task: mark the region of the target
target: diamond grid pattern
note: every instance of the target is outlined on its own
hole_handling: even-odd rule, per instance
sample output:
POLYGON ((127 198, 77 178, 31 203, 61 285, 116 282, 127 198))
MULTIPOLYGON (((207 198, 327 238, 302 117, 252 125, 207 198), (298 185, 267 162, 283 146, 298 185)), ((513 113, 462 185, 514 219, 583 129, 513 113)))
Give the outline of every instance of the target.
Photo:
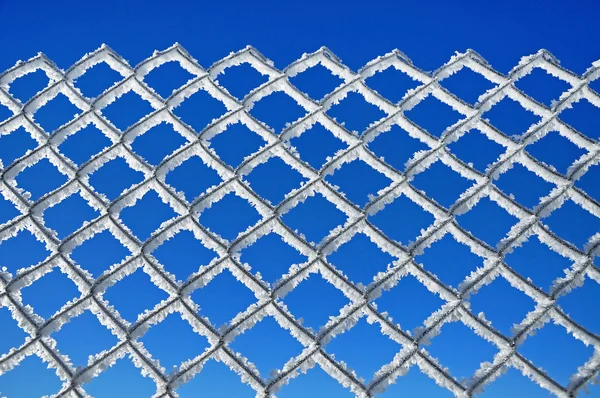
POLYGON ((572 320, 554 304, 587 276, 600 283, 600 270, 592 261, 600 252, 600 232, 590 238, 583 251, 557 236, 541 221, 569 199, 600 218, 600 204, 573 184, 600 160, 600 144, 560 121, 559 113, 584 98, 600 108, 600 96, 587 85, 600 76, 598 62, 580 77, 565 69, 545 49, 524 59, 506 76, 492 69, 483 58, 472 50, 457 55, 434 73, 423 72, 398 50, 373 60, 355 74, 325 47, 303 57, 281 71, 251 46, 234 53, 205 70, 179 44, 155 54, 134 68, 106 45, 89 54, 65 72, 41 54, 0 74, 0 103, 12 110, 13 116, 0 123, 0 136, 23 127, 39 145, 9 165, 0 165, 0 193, 22 213, 0 226, 0 243, 26 228, 52 252, 44 261, 13 274, 0 270, 0 306, 7 307, 21 328, 31 336, 23 344, 0 357, 0 375, 12 369, 29 355, 41 356, 63 381, 62 389, 53 396, 87 397, 84 384, 126 355, 157 384, 155 397, 179 397, 175 389, 190 380, 211 357, 227 365, 257 392, 257 397, 271 397, 290 379, 317 365, 361 398, 375 396, 414 366, 457 396, 472 396, 512 366, 557 396, 572 397, 597 377, 600 367, 600 338, 572 320), (594 354, 564 386, 518 352, 518 347, 534 330, 551 321, 564 326, 574 337, 594 347, 594 354), (326 351, 327 341, 354 326, 362 316, 403 347, 389 364, 384 365, 368 384, 326 351), (459 381, 421 346, 438 335, 444 323, 460 321, 499 349, 492 363, 483 363, 469 381, 459 381), (271 316, 306 348, 267 379, 262 378, 254 365, 228 345, 232 340, 266 316, 271 316), (139 340, 149 329, 175 311, 198 333, 208 338, 210 347, 169 374, 139 340), (288 311, 281 299, 312 273, 317 273, 344 293, 350 302, 317 333, 306 328, 288 311), (469 297, 499 276, 535 300, 536 306, 507 337, 487 321, 469 311, 469 297), (446 302, 412 333, 397 325, 372 302, 409 273, 446 302), (226 269, 253 292, 258 300, 220 329, 199 315, 190 294, 226 269), (120 340, 115 346, 91 358, 84 368, 77 368, 59 350, 51 333, 88 309, 120 340), (533 235, 571 260, 571 270, 546 293, 504 263, 504 256, 533 235), (485 259, 484 265, 466 278, 456 290, 444 284, 416 263, 413 258, 447 233, 485 259), (353 284, 325 258, 360 231, 397 260, 377 276, 367 286, 353 284), (309 259, 293 267, 271 287, 239 262, 240 251, 272 231, 309 259), (149 253, 183 228, 190 231, 219 256, 190 276, 186 282, 179 282, 149 253), (435 222, 407 247, 387 237, 366 219, 403 194, 435 217, 435 222), (281 222, 281 216, 317 192, 346 214, 347 220, 314 246, 281 222), (133 324, 123 319, 103 296, 106 289, 140 268, 170 297, 140 315, 133 324), (253 204, 262 219, 229 242, 198 223, 199 214, 231 192, 253 204), (75 283, 81 295, 46 320, 22 302, 20 291, 51 271, 56 266, 75 283), (358 158, 393 181, 361 208, 350 201, 323 178, 358 158), (259 197, 242 178, 276 155, 308 180, 276 206, 259 197), (487 196, 519 220, 494 249, 461 227, 455 217, 470 210, 479 200, 487 196), (72 250, 97 233, 107 229, 133 254, 95 278, 70 258, 72 250), (438 160, 475 184, 446 209, 411 185, 411 180, 438 160), (118 217, 122 209, 133 205, 151 189, 178 214, 161 225, 145 242, 138 240, 118 217), (556 186, 532 211, 521 205, 495 186, 492 181, 512 167, 515 161, 556 186), (395 124, 430 147, 415 154, 402 174, 367 149, 366 145, 395 124), (61 241, 39 215, 77 191, 100 215, 61 241), (209 146, 210 139, 239 121, 267 142, 235 169, 223 162, 209 146), (318 122, 349 145, 316 170, 296 154, 288 143, 318 122), (195 154, 223 179, 191 202, 164 181, 168 172, 195 154), (551 169, 525 151, 525 147, 552 131, 556 131, 586 151, 563 175, 551 169), (129 144, 138 135, 165 121, 188 142, 154 167, 133 152, 129 144), (89 184, 88 175, 116 157, 123 157, 132 168, 144 173, 144 179, 110 202, 89 184), (483 174, 454 156, 446 147, 474 128, 507 149, 483 174), (278 133, 249 114, 255 102, 276 91, 285 92, 308 113, 278 133), (327 114, 330 107, 343 100, 352 91, 387 114, 358 135, 345 129, 327 114), (198 134, 173 114, 172 110, 200 89, 224 103, 228 111, 198 134), (510 137, 495 128, 481 115, 507 96, 542 119, 519 137, 510 137), (445 130, 438 139, 403 115, 430 95, 461 113, 462 119, 445 130), (34 202, 14 181, 21 171, 45 158, 69 178, 65 184, 34 202), (108 137, 113 144, 79 167, 57 150, 58 145, 91 122, 108 137), (521 92, 514 83, 537 66, 572 86, 549 108, 521 92), (150 103, 154 111, 123 132, 116 129, 100 111, 131 90, 150 103), (439 82, 466 67, 495 84, 472 107, 442 87, 439 82), (214 82, 224 70, 245 62, 269 78, 240 101, 214 82), (319 63, 344 82, 318 102, 293 87, 289 79, 319 63), (421 85, 407 92, 399 103, 393 104, 365 85, 364 80, 390 67, 405 73, 421 85), (33 114, 61 92, 82 112, 51 135, 33 121, 33 114), (144 76, 168 61, 176 61, 194 77, 165 99, 144 83, 144 76), (88 69, 104 61, 124 78, 94 99, 84 97, 74 83, 88 69), (6 89, 18 77, 42 69, 51 83, 24 105, 6 89))

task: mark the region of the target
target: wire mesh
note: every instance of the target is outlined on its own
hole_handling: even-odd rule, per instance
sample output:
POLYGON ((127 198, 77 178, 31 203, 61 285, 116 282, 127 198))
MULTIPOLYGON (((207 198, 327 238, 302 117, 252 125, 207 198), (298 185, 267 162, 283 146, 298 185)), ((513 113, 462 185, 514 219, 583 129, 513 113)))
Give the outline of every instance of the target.
POLYGON ((0 164, 0 192, 21 214, 0 226, 0 243, 27 229, 52 252, 43 262, 10 274, 5 267, 0 274, 0 306, 5 306, 29 337, 0 358, 0 375, 10 371, 29 355, 38 355, 63 381, 62 389, 53 396, 89 396, 84 385, 127 354, 141 371, 156 383, 156 397, 178 397, 176 389, 198 373, 211 357, 231 368, 262 397, 274 396, 284 383, 317 365, 359 397, 376 396, 414 366, 459 397, 474 395, 512 366, 558 397, 573 397, 597 378, 600 367, 600 337, 574 321, 555 304, 558 298, 583 282, 586 276, 600 284, 600 270, 592 261, 600 252, 600 232, 591 237, 583 250, 555 235, 542 221, 569 199, 600 218, 600 204, 573 183, 600 161, 600 143, 560 120, 559 114, 583 98, 600 108, 600 95, 587 85, 600 76, 600 65, 595 64, 580 76, 563 68, 545 49, 523 59, 507 76, 495 70, 475 51, 459 52, 433 74, 414 66, 409 58, 397 50, 373 60, 355 73, 326 48, 304 55, 282 71, 251 46, 234 53, 205 69, 178 44, 156 53, 133 68, 107 45, 89 54, 64 72, 42 54, 17 65, 0 75, 0 102, 14 114, 0 124, 0 136, 22 127, 37 141, 37 147, 10 164, 0 164), (564 386, 517 351, 530 334, 552 320, 595 351, 564 386), (389 364, 384 365, 367 384, 353 370, 326 351, 329 340, 351 328, 363 317, 403 347, 389 364), (459 381, 422 347, 449 322, 461 322, 499 349, 492 362, 483 362, 470 380, 459 381), (302 352, 265 380, 250 361, 230 347, 231 341, 269 315, 305 347, 302 352), (175 311, 211 343, 206 351, 168 373, 139 339, 153 326, 175 311), (537 302, 535 307, 509 335, 499 332, 482 316, 471 313, 468 298, 496 278, 503 278, 537 302), (351 301, 317 333, 306 327, 287 308, 281 299, 312 273, 319 273, 351 301), (372 302, 408 274, 414 277, 446 302, 412 333, 401 328, 372 302), (226 269, 253 292, 258 300, 220 329, 198 313, 198 306, 189 296, 226 269), (86 366, 76 368, 59 349, 51 333, 88 309, 120 340, 115 346, 90 358, 86 366), (504 262, 504 256, 533 236, 573 263, 547 294, 504 262), (486 261, 471 274, 456 289, 445 284, 413 258, 448 233, 486 261), (380 249, 395 257, 394 263, 365 286, 353 283, 326 258, 359 232, 368 236, 380 249), (293 265, 276 283, 269 284, 240 261, 240 251, 270 232, 280 235, 284 241, 309 258, 306 263, 293 265), (140 315, 132 325, 103 297, 106 289, 141 268, 169 297, 140 315), (219 256, 208 265, 201 267, 185 281, 178 281, 151 253, 181 230, 188 230, 219 256), (436 221, 406 246, 388 237, 367 219, 403 195, 434 216, 436 221), (282 222, 282 216, 314 194, 320 194, 345 214, 347 221, 316 244, 282 222), (23 303, 20 291, 57 267, 76 284, 81 295, 46 320, 23 303), (261 220, 229 242, 199 222, 199 215, 231 192, 249 202, 260 214, 261 220), (273 157, 278 157, 308 180, 276 206, 255 193, 243 177, 273 157), (392 180, 362 207, 348 200, 342 191, 323 179, 357 158, 392 180), (485 196, 519 220, 494 248, 460 226, 455 216, 468 212, 485 196), (70 257, 72 250, 105 229, 133 253, 96 278, 70 257), (438 161, 475 183, 448 208, 442 206, 411 185, 412 179, 438 161), (152 190, 177 213, 143 242, 120 220, 121 210, 134 204, 152 190), (495 179, 518 163, 555 186, 531 211, 495 186, 495 179), (401 173, 370 150, 368 144, 396 124, 430 148, 414 154, 401 173), (77 193, 101 214, 64 239, 44 223, 43 211, 77 193), (168 173, 194 155, 217 172, 222 181, 191 201, 164 181, 168 173), (209 142, 233 123, 241 123, 267 142, 235 168, 221 160, 209 142), (317 171, 302 158, 289 142, 312 127, 318 122, 346 144, 317 171), (133 139, 164 121, 188 142, 154 167, 130 148, 133 139), (587 152, 563 174, 533 157, 525 148, 555 130, 587 152), (447 147, 473 128, 504 147, 504 153, 482 173, 455 156, 447 147), (145 177, 112 201, 91 186, 88 176, 114 158, 121 158, 145 177), (284 92, 300 105, 307 114, 277 132, 248 113, 259 100, 275 92, 284 92), (353 91, 386 113, 361 133, 350 131, 326 113, 353 91), (509 137, 481 116, 506 96, 541 118, 519 137, 509 137), (195 131, 174 114, 172 110, 201 89, 223 103, 228 111, 201 131, 195 131), (438 138, 408 119, 404 114, 431 95, 463 115, 438 138), (34 201, 14 180, 23 170, 46 158, 69 179, 64 185, 34 201), (90 123, 96 126, 113 144, 80 166, 61 153, 57 146, 90 123), (571 86, 549 108, 519 90, 514 83, 539 67, 571 86), (125 131, 118 130, 101 111, 127 92, 134 92, 152 105, 153 111, 125 131), (494 84, 472 107, 444 88, 440 81, 467 67, 494 84), (227 68, 246 62, 269 79, 240 100, 227 92, 216 80, 227 68), (311 99, 288 80, 319 63, 344 82, 320 100, 311 99), (365 85, 366 79, 392 66, 419 83, 395 104, 365 85), (171 60, 195 76, 165 99, 144 82, 145 75, 171 60), (75 118, 51 133, 35 122, 35 112, 62 92, 81 112, 75 118), (123 78, 96 98, 86 98, 74 84, 90 68, 104 61, 123 78), (21 76, 42 69, 50 80, 48 86, 24 104, 9 93, 10 85, 21 76))

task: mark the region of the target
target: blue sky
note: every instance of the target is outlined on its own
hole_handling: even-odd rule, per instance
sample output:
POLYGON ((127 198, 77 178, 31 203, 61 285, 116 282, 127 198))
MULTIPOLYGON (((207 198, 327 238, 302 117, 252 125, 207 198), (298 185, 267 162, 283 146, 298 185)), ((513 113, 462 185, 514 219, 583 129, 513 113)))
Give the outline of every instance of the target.
MULTIPOLYGON (((250 43, 282 69, 305 53, 327 46, 353 70, 397 47, 424 70, 436 70, 456 52, 473 48, 501 72, 506 73, 523 57, 546 47, 566 67, 581 75, 599 56, 594 2, 581 2, 578 7, 536 2, 509 2, 500 7, 482 2, 409 4, 385 2, 367 6, 359 3, 302 1, 283 5, 268 1, 227 5, 171 2, 167 8, 163 2, 91 3, 63 1, 60 8, 42 1, 28 8, 0 0, 3 30, 0 41, 2 71, 42 51, 63 70, 105 42, 133 65, 178 41, 205 67, 250 43)), ((558 325, 549 324, 519 347, 519 352, 563 385, 594 352, 558 325)), ((324 350, 352 367, 366 382, 403 347, 362 318, 351 330, 333 339, 324 350)), ((482 361, 491 361, 499 349, 459 322, 446 324, 426 349, 459 380, 471 377, 482 361)), ((264 378, 301 352, 303 346, 269 316, 230 343, 231 348, 250 359, 264 378)), ((189 323, 174 312, 139 339, 167 371, 211 347, 207 339, 193 332, 189 323)), ((445 300, 427 290, 414 276, 408 275, 374 301, 380 311, 386 311, 403 330, 414 332, 445 300)), ((512 336, 511 325, 520 323, 536 302, 500 277, 469 298, 472 313, 482 313, 501 334, 512 336)), ((317 331, 350 300, 315 273, 282 299, 292 314, 317 331)), ((190 295, 213 325, 219 328, 258 299, 227 270, 190 295)), ((88 310, 51 335, 75 366, 86 366, 88 356, 112 347, 119 341, 88 310)), ((447 234, 414 259, 448 286, 457 288, 467 275, 483 265, 483 259, 447 234)), ((548 293, 552 284, 573 263, 533 236, 504 259, 510 267, 548 293)), ((355 283, 367 284, 397 258, 380 250, 366 235, 357 234, 326 259, 355 283)), ((134 322, 140 313, 168 297, 140 268, 103 293, 125 321, 134 322)), ((183 231, 151 253, 180 282, 219 256, 188 231, 183 231)), ((433 216, 403 195, 368 220, 391 238, 406 246, 434 221, 433 216)), ((62 387, 59 378, 35 355, 0 377, 0 396, 21 398, 55 394, 62 387)), ((272 232, 242 251, 240 259, 272 284, 293 266, 307 260, 272 232)), ((156 388, 126 356, 83 387, 94 397, 150 397, 156 388)), ((319 242, 332 229, 346 221, 346 215, 318 194, 285 214, 281 220, 313 242, 319 242)), ((244 200, 231 193, 201 214, 198 222, 229 241, 261 219, 259 214, 244 200)), ((23 301, 46 319, 79 294, 75 284, 56 268, 21 291, 23 301)), ((222 363, 209 359, 202 372, 176 391, 183 397, 197 396, 200 390, 212 397, 253 397, 255 392, 222 363)), ((486 197, 470 211, 456 218, 460 226, 494 248, 518 220, 486 197)), ((276 157, 254 169, 245 179, 256 193, 276 204, 307 180, 276 157)), ((361 161, 353 161, 326 178, 360 208, 366 204, 370 195, 391 184, 389 179, 361 161)), ((96 277, 131 254, 109 231, 102 231, 75 249, 70 258, 96 277)), ((570 200, 543 221, 554 233, 580 248, 600 227, 600 220, 570 200)), ((122 221, 141 242, 176 213, 152 191, 119 214, 122 221)), ((449 208, 472 183, 438 161, 411 183, 441 205, 449 208)), ((166 182, 191 201, 222 180, 216 171, 194 156, 166 175, 166 182)), ((496 186, 524 206, 532 209, 554 186, 518 164, 495 181, 496 186)), ((429 148, 396 125, 370 142, 367 148, 400 172, 415 152, 429 148)), ((61 240, 100 214, 76 194, 44 212, 43 221, 61 240)), ((600 284, 586 276, 585 283, 557 301, 566 314, 593 333, 600 334, 600 320, 593 312, 600 295, 600 284)), ((240 123, 211 139, 210 145, 222 160, 234 168, 266 142, 240 123)), ((26 231, 0 243, 0 264, 12 273, 43 261, 50 253, 30 233, 26 231)), ((586 151, 554 131, 527 147, 526 151, 563 174, 586 151)), ((333 153, 348 146, 318 124, 290 142, 303 160, 318 170, 333 153)), ((481 172, 507 149, 474 129, 449 146, 451 153, 481 172)), ((164 122, 133 140, 132 150, 154 166, 187 141, 164 122)), ((309 396, 349 397, 353 395, 317 366, 282 388, 277 397, 289 398, 309 396)), ((111 201, 144 177, 119 157, 90 175, 89 183, 111 201)), ((306 112, 285 94, 274 94, 259 101, 250 113, 279 132, 306 112)), ((354 93, 327 112, 350 130, 362 131, 385 114, 354 93)), ((430 96, 405 115, 436 137, 462 116, 430 96)), ((201 91, 172 111, 197 132, 226 111, 223 104, 201 91)), ((509 135, 519 135, 540 118, 506 98, 485 114, 492 125, 509 135)), ((15 180, 35 200, 68 181, 47 159, 20 173, 15 180)), ((92 125, 69 137, 58 149, 79 167, 111 142, 92 125)), ((547 398, 550 394, 513 368, 486 388, 484 397, 526 396, 547 398)), ((453 396, 414 366, 381 396, 453 396)), ((130 92, 102 111, 117 128, 125 130, 152 110, 149 104, 130 92)), ((570 86, 537 69, 515 85, 546 106, 570 86)), ((367 85, 395 103, 418 83, 391 68, 366 80, 367 85)), ((494 84, 465 69, 441 84, 469 104, 494 84)), ((559 117, 597 142, 600 109, 583 100, 559 117)), ((245 65, 227 70, 218 81, 239 99, 267 79, 245 65)), ((49 133, 70 120, 79 111, 60 96, 34 114, 35 120, 49 133)), ((290 80, 315 99, 332 91, 342 80, 316 67, 290 80)), ((172 62, 147 75, 145 81, 165 98, 191 77, 172 62)), ((37 144, 23 128, 0 137, 0 159, 5 168, 37 144)), ((84 95, 93 98, 121 77, 105 65, 92 68, 75 83, 84 95)), ((26 337, 5 306, 0 308, 0 356, 21 345, 26 337)), ((24 103, 46 84, 44 74, 37 72, 14 82, 9 92, 24 103)), ((600 202, 600 166, 593 166, 575 185, 600 202)), ((19 211, 0 195, 0 225, 19 215, 19 211)), ((0 123, 11 114, 0 104, 0 123)), ((598 387, 590 386, 590 396, 600 396, 598 387)), ((590 86, 600 91, 598 81, 590 86)))

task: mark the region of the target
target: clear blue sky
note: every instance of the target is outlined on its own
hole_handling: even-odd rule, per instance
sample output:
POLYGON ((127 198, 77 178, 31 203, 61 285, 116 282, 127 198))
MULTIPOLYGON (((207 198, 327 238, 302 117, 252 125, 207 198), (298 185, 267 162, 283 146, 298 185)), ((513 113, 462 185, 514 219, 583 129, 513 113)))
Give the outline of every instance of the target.
MULTIPOLYGON (((178 41, 205 67, 246 45, 253 45, 281 69, 304 54, 326 45, 353 70, 397 47, 423 70, 436 70, 456 52, 472 48, 505 74, 523 57, 546 47, 568 68, 581 75, 600 56, 597 2, 509 1, 494 6, 489 2, 380 2, 376 3, 329 1, 209 3, 175 1, 83 2, 72 1, 19 3, 0 0, 0 15, 2 22, 0 72, 42 51, 63 70, 105 42, 133 65, 178 41)), ((560 326, 550 324, 519 346, 519 352, 564 386, 594 350, 572 337, 560 326)), ((324 349, 351 367, 367 381, 402 348, 362 319, 350 331, 332 340, 324 349)), ((426 349, 459 380, 471 377, 482 361, 492 361, 498 349, 458 322, 447 324, 426 349)), ((265 378, 303 348, 269 316, 231 343, 231 348, 251 360, 265 378)), ((147 349, 168 370, 203 352, 210 344, 175 312, 139 339, 147 349)), ((512 324, 519 324, 534 307, 534 301, 500 277, 470 298, 472 313, 483 313, 497 330, 510 337, 512 324)), ((350 300, 316 273, 282 299, 292 314, 317 331, 350 300)), ((445 302, 409 275, 375 301, 406 331, 412 331, 445 302)), ((257 299, 226 270, 191 296, 215 327, 222 326, 257 299)), ((87 358, 119 342, 88 310, 53 334, 59 350, 68 355, 75 366, 86 366, 87 358)), ((456 288, 470 272, 483 265, 483 259, 447 235, 415 259, 446 284, 456 288)), ((505 258, 508 265, 546 291, 572 262, 553 252, 534 236, 505 258)), ((366 285, 395 259, 359 234, 327 258, 352 281, 366 285)), ((31 356, 0 378, 0 395, 15 398, 51 395, 61 390, 61 381, 37 356, 31 356)), ((134 322, 141 313, 167 297, 140 268, 103 294, 126 321, 134 322)), ((241 252, 241 259, 270 284, 305 258, 272 233, 241 252)), ((126 357, 84 387, 94 397, 151 397, 156 387, 126 357)), ((406 245, 433 222, 433 217, 403 196, 368 219, 394 240, 406 245)), ((151 254, 181 281, 218 256, 185 230, 151 254)), ((202 372, 177 391, 181 397, 253 397, 255 392, 223 364, 210 359, 202 372)), ((284 222, 316 243, 346 216, 317 194, 282 217, 284 222)), ((57 268, 21 291, 23 302, 47 319, 80 292, 57 268)), ((230 241, 260 218, 257 212, 241 198, 230 194, 202 214, 199 222, 230 241)), ((326 179, 359 206, 391 181, 358 160, 344 166, 326 179)), ((486 198, 457 222, 493 248, 517 220, 486 198)), ((275 204, 305 180, 277 158, 256 168, 246 179, 255 191, 275 204)), ((554 233, 581 248, 600 228, 600 220, 570 201, 544 221, 554 233)), ((71 258, 96 277, 131 254, 106 230, 73 251, 71 258)), ((414 179, 413 185, 447 208, 473 183, 438 162, 414 179)), ((142 242, 175 213, 151 191, 133 207, 122 210, 122 220, 142 242)), ((583 285, 557 302, 563 310, 592 333, 600 334, 596 304, 600 298, 600 285, 587 277, 583 285)), ((44 222, 62 239, 99 215, 76 194, 43 213, 44 222)), ((518 165, 495 181, 499 188, 530 209, 554 186, 518 165)), ((194 157, 167 175, 167 181, 190 201, 221 180, 216 172, 194 157)), ((0 244, 0 264, 12 273, 44 260, 49 253, 26 230, 0 244)), ((400 171, 414 152, 428 148, 397 126, 370 142, 369 149, 400 171)), ((281 389, 277 397, 349 397, 353 395, 317 366, 281 389)), ((264 143, 260 137, 238 124, 210 141, 212 149, 233 168, 264 143)), ((553 131, 526 150, 564 174, 571 163, 587 152, 553 131)), ((506 150, 474 129, 449 147, 455 155, 482 171, 506 150)), ((111 200, 144 177, 118 158, 91 175, 89 184, 111 200)), ((163 123, 132 142, 132 149, 154 166, 186 141, 163 123)), ((303 160, 318 169, 328 157, 346 145, 317 125, 292 142, 303 160)), ((272 95, 259 102, 251 114, 279 131, 305 113, 285 96, 272 95)), ((67 181, 49 162, 43 161, 19 174, 16 182, 35 200, 67 181)), ((513 368, 487 387, 483 397, 546 397, 551 395, 513 368)), ((350 130, 360 131, 384 114, 353 94, 328 112, 350 130)), ((223 105, 200 92, 173 111, 198 132, 225 111, 223 105)), ((489 122, 510 136, 521 134, 538 118, 507 99, 488 111, 489 122)), ((107 138, 91 127, 68 138, 59 150, 79 166, 110 143, 107 138)), ((413 396, 438 397, 453 396, 414 367, 381 397, 413 396)), ((459 114, 430 98, 406 115, 436 136, 459 118, 459 114)), ((150 106, 133 95, 126 95, 102 112, 117 128, 126 129, 150 111, 150 106)), ((524 91, 547 106, 569 86, 539 70, 516 84, 524 91)), ((584 101, 562 115, 563 120, 598 142, 600 111, 584 101)), ((366 81, 369 86, 394 102, 417 83, 388 70, 366 81)), ((467 72, 449 78, 442 85, 471 104, 492 84, 467 72)), ((0 159, 6 167, 36 145, 23 129, 0 136, 0 159)), ((227 71, 218 81, 239 98, 266 80, 244 66, 227 71)), ((75 109, 59 97, 37 112, 34 119, 49 133, 72 118, 75 109)), ((293 79, 292 83, 316 98, 327 93, 341 81, 315 69, 293 79)), ((190 77, 170 64, 149 75, 145 81, 164 97, 190 77)), ((4 307, 0 307, 0 356, 23 343, 26 336, 4 307)), ((115 81, 115 73, 98 66, 76 82, 83 94, 92 98, 115 81)), ((40 72, 16 81, 9 92, 24 102, 46 84, 40 72)), ((575 184, 600 202, 600 166, 595 166, 575 184)), ((0 227, 20 212, 0 195, 0 227)), ((0 104, 0 123, 11 114, 0 104)), ((600 397, 599 386, 590 386, 590 397, 600 397)), ((600 80, 591 86, 600 92, 600 80)))

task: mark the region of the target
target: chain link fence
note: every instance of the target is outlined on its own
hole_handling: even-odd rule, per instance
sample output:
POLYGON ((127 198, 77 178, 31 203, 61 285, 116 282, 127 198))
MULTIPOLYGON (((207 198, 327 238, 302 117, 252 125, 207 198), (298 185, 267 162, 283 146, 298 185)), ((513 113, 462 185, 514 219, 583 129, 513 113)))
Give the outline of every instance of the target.
POLYGON ((555 235, 542 221, 569 199, 600 218, 600 204, 573 183, 600 161, 600 143, 560 120, 560 113, 584 98, 600 108, 600 95, 587 85, 600 76, 600 63, 580 76, 565 69, 545 50, 524 58, 507 76, 495 70, 475 51, 459 52, 434 73, 423 72, 398 50, 377 58, 355 73, 326 48, 304 55, 282 71, 251 46, 230 55, 205 69, 178 44, 132 67, 109 47, 103 46, 63 72, 43 53, 0 74, 0 102, 14 114, 0 123, 0 136, 22 127, 37 141, 37 147, 12 163, 0 165, 0 192, 21 214, 0 226, 0 243, 27 229, 52 252, 43 262, 10 274, 5 267, 0 274, 0 306, 6 307, 29 337, 0 358, 0 375, 10 371, 29 355, 37 355, 55 371, 64 384, 54 396, 86 397, 85 384, 127 354, 142 373, 156 382, 156 397, 178 397, 176 389, 194 377, 211 357, 225 364, 256 391, 258 397, 270 397, 293 378, 317 365, 360 398, 376 396, 414 366, 460 398, 476 395, 512 366, 558 397, 574 397, 597 379, 600 368, 600 337, 574 321, 557 306, 555 300, 583 282, 586 276, 600 284, 600 270, 593 260, 600 252, 600 232, 591 237, 583 250, 555 235), (594 354, 571 378, 568 385, 562 385, 520 353, 519 346, 530 334, 550 321, 562 326, 577 339, 594 347, 594 354), (351 328, 363 317, 403 347, 389 364, 384 365, 367 384, 352 369, 326 352, 329 340, 351 328), (459 381, 422 347, 449 322, 460 322, 498 348, 492 362, 483 362, 470 380, 459 381), (265 380, 254 365, 228 345, 239 335, 270 315, 305 347, 302 352, 265 380), (138 339, 172 312, 177 312, 200 334, 208 338, 211 348, 168 373, 138 339), (471 313, 468 297, 496 278, 503 278, 537 302, 535 307, 508 336, 495 329, 484 316, 471 313), (446 302, 413 333, 404 330, 372 303, 383 292, 392 288, 406 275, 412 275, 446 302), (312 273, 318 272, 350 300, 318 333, 307 329, 280 300, 312 273), (220 329, 201 315, 189 295, 226 269, 256 294, 258 300, 220 329), (85 367, 76 367, 58 349, 52 333, 88 309, 120 340, 115 346, 90 358, 85 367), (415 261, 414 257, 448 233, 486 261, 470 275, 456 289, 445 284, 415 261), (547 293, 504 263, 505 255, 535 235, 550 248, 571 260, 572 265, 547 293), (326 258, 359 232, 397 260, 365 286, 353 283, 326 258), (270 232, 280 235, 284 241, 309 258, 307 262, 295 265, 272 286, 240 261, 239 252, 270 232), (133 325, 122 317, 103 296, 106 289, 140 268, 170 297, 140 315, 133 325), (182 230, 191 231, 203 244, 219 253, 217 258, 180 283, 152 255, 153 250, 182 230), (436 220, 413 242, 405 246, 387 236, 367 219, 403 195, 434 216, 436 220), (321 242, 314 244, 282 222, 282 216, 314 194, 320 194, 345 214, 347 222, 331 231, 321 242), (251 203, 262 219, 229 242, 199 223, 199 214, 231 192, 251 203), (22 302, 20 291, 57 267, 75 283, 81 295, 46 320, 22 302), (308 180, 276 206, 255 193, 243 177, 273 157, 278 157, 308 180), (393 181, 362 206, 358 206, 323 178, 358 158, 393 181), (519 220, 494 248, 461 227, 455 217, 468 211, 486 196, 519 220), (72 251, 86 240, 107 229, 133 254, 95 278, 69 257, 72 251), (412 186, 411 180, 438 160, 474 183, 447 209, 412 186), (177 213, 143 242, 120 220, 120 211, 137 203, 148 191, 153 191, 177 213), (532 210, 522 205, 494 185, 494 180, 518 163, 555 186, 532 210), (78 193, 101 215, 62 240, 44 223, 43 211, 78 193), (235 168, 223 162, 210 146, 210 140, 235 123, 241 123, 267 142, 235 168), (368 144, 396 124, 430 148, 413 154, 402 173, 369 150, 368 144), (195 155, 223 179, 191 202, 165 181, 166 174, 195 155), (586 151, 563 175, 530 155, 525 147, 555 130, 586 151), (131 149, 132 140, 164 121, 188 141, 154 168, 131 149), (346 144, 318 170, 312 168, 289 143, 318 122, 346 144), (506 151, 482 173, 455 156, 447 147, 473 128, 504 147, 506 151), (144 181, 126 190, 112 202, 90 184, 89 175, 116 157, 124 159, 130 167, 144 174, 144 181), (256 102, 276 91, 289 95, 307 112, 304 116, 277 132, 248 113, 256 102), (360 134, 349 131, 326 113, 353 91, 386 114, 360 134), (506 96, 541 118, 520 137, 509 137, 481 116, 506 96), (173 114, 173 109, 201 89, 223 103, 228 111, 198 133, 173 114), (403 115, 430 95, 462 114, 462 119, 436 137, 403 115), (35 201, 14 180, 22 171, 45 158, 69 178, 65 184, 35 201), (113 144, 79 167, 57 148, 64 140, 89 124, 94 124, 113 144), (515 82, 538 67, 571 86, 548 108, 516 88, 515 82), (155 111, 122 132, 101 113, 104 108, 129 91, 149 102, 155 111), (446 90, 439 82, 466 67, 494 84, 473 107, 446 90), (246 62, 269 79, 240 101, 219 85, 216 78, 230 67, 246 62), (296 88, 289 79, 320 63, 344 82, 321 100, 314 100, 296 88), (388 68, 395 68, 420 83, 395 104, 367 86, 364 80, 388 68), (165 100, 143 81, 148 73, 171 60, 195 76, 165 100), (71 121, 50 133, 35 122, 35 112, 62 92, 81 112, 71 121), (73 83, 90 68, 104 61, 123 78, 96 98, 86 98, 73 83), (40 69, 51 79, 47 87, 24 104, 9 94, 9 87, 18 78, 40 69))

